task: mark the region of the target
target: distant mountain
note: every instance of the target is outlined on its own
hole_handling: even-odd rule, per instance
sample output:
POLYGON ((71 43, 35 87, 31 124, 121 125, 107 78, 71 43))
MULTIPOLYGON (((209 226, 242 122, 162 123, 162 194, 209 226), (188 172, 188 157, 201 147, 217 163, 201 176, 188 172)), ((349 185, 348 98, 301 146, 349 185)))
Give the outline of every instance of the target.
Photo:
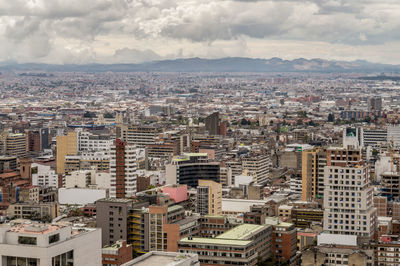
POLYGON ((284 60, 279 58, 263 59, 258 59, 235 57, 228 57, 230 58, 212 59, 191 58, 185 59, 165 60, 155 61, 138 64, 94 64, 78 65, 70 64, 62 65, 40 64, 31 63, 23 64, 18 64, 11 62, 6 62, 0 63, 0 71, 4 72, 11 71, 48 71, 71 72, 174 72, 310 72, 333 73, 353 72, 354 73, 389 72, 400 72, 400 65, 393 65, 373 63, 361 60, 353 61, 332 61, 320 59, 307 59, 301 58, 293 60, 284 60))

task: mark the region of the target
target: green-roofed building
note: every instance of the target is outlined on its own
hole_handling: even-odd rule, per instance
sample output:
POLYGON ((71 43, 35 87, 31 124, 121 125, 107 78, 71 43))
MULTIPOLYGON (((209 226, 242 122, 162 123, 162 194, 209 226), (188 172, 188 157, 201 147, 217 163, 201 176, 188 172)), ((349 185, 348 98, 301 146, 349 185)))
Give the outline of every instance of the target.
POLYGON ((189 237, 181 239, 178 243, 179 252, 188 253, 194 253, 198 254, 200 263, 202 265, 256 265, 259 257, 262 259, 266 259, 271 256, 272 226, 266 225, 241 224, 213 238, 189 237))

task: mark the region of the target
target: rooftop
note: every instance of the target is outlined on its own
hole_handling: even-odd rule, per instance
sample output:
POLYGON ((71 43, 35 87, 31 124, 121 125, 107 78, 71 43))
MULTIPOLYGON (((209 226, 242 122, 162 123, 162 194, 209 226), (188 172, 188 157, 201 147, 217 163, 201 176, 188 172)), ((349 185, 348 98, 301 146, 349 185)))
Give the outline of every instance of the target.
POLYGON ((234 246, 245 246, 251 243, 253 241, 241 240, 226 239, 214 238, 201 238, 193 237, 190 241, 187 237, 182 239, 178 242, 183 243, 187 243, 206 244, 225 245, 234 246))
POLYGON ((280 218, 274 217, 267 217, 265 220, 265 222, 266 224, 278 226, 283 227, 289 227, 294 225, 292 223, 282 222, 278 219, 280 218))
POLYGON ((221 239, 234 239, 243 240, 247 239, 250 235, 256 232, 261 229, 265 228, 266 226, 261 225, 247 224, 242 224, 235 227, 216 237, 216 238, 221 239))
POLYGON ((150 265, 155 266, 163 266, 186 265, 190 265, 186 262, 198 262, 198 254, 187 254, 172 252, 168 252, 152 251, 145 254, 133 260, 122 265, 123 266, 129 266, 133 265, 138 266, 146 266, 150 265))

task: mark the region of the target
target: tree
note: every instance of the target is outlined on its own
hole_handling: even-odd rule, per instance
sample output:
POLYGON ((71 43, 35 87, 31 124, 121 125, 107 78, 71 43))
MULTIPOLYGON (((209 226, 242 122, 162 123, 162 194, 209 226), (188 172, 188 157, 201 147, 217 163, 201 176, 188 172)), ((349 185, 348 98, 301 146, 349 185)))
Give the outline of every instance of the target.
POLYGON ((114 118, 114 114, 112 113, 107 112, 107 113, 104 114, 104 118, 114 118))
POLYGON ((331 112, 329 115, 328 113, 328 120, 326 121, 330 122, 334 122, 335 118, 334 120, 334 116, 331 112))

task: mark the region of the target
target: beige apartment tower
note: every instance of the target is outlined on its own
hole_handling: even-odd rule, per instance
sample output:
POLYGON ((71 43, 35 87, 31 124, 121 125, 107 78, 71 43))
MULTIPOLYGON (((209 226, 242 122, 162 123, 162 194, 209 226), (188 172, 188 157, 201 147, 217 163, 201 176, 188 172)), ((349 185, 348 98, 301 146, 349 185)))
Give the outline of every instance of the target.
POLYGON ((222 215, 222 184, 209 180, 200 180, 197 188, 197 197, 196 212, 202 215, 222 215))
POLYGON ((78 144, 77 137, 77 132, 75 131, 71 131, 65 136, 57 136, 57 149, 56 153, 57 153, 56 159, 57 163, 57 173, 60 174, 64 174, 65 172, 65 161, 66 155, 77 155, 78 148, 77 147, 77 142, 78 144))

